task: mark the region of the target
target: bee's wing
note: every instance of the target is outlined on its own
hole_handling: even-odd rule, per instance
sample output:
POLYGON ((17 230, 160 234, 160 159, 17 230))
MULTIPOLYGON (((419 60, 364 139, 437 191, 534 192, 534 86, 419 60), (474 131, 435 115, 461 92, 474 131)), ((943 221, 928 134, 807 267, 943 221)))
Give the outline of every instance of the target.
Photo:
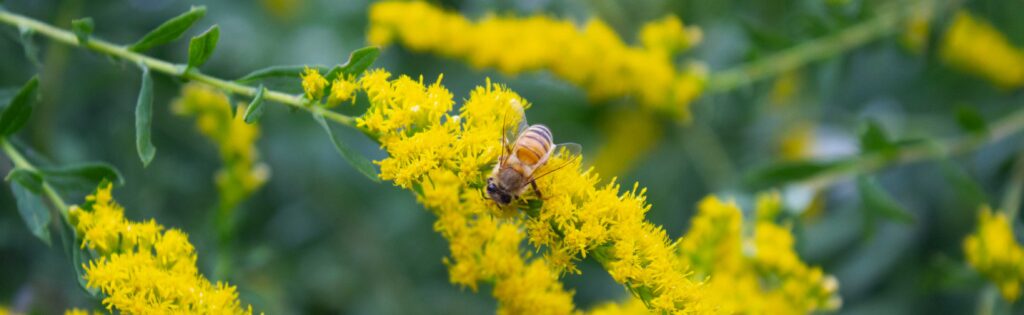
POLYGON ((555 145, 554 149, 551 154, 557 155, 561 155, 565 156, 567 160, 575 157, 581 155, 582 150, 582 146, 577 143, 568 142, 570 143, 563 143, 555 145))
POLYGON ((508 155, 510 155, 513 149, 515 142, 524 129, 528 128, 528 123, 522 106, 518 101, 513 99, 510 103, 508 110, 503 114, 502 125, 502 153, 500 161, 504 162, 508 155), (517 119, 518 119, 518 123, 514 126, 509 126, 517 119))
POLYGON ((557 165, 550 165, 544 168, 544 172, 536 175, 531 175, 530 181, 534 181, 552 173, 569 165, 579 156, 581 155, 582 147, 577 143, 563 143, 555 145, 551 154, 555 156, 563 156, 563 161, 557 165))

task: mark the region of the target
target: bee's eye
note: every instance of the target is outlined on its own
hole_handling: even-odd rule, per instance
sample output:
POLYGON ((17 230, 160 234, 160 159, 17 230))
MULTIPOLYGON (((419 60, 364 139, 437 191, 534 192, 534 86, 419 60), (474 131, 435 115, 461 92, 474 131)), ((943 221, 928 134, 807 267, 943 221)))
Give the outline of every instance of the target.
POLYGON ((494 193, 497 189, 496 185, 492 182, 490 184, 489 182, 486 188, 487 192, 492 193, 494 193))

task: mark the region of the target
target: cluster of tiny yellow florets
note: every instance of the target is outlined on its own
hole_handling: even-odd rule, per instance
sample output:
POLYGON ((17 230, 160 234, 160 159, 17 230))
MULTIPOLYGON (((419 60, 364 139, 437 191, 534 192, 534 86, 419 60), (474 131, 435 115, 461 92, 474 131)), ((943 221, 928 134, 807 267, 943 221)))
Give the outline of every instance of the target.
POLYGON ((96 257, 84 266, 87 287, 97 289, 105 295, 103 302, 108 311, 127 314, 252 314, 251 307, 244 307, 240 304, 235 287, 220 282, 213 284, 198 272, 196 265, 197 256, 194 248, 184 233, 176 229, 166 229, 152 220, 141 222, 131 222, 124 218, 124 209, 114 201, 111 195, 111 185, 107 183, 99 187, 95 193, 86 197, 86 202, 81 206, 73 206, 69 212, 71 221, 76 229, 83 248, 89 251, 96 257))
POLYGON ((247 106, 239 104, 233 114, 228 97, 215 89, 198 83, 191 83, 184 86, 180 97, 174 101, 172 108, 176 114, 195 117, 198 131, 219 146, 220 156, 224 165, 216 175, 215 179, 220 197, 220 211, 230 211, 262 186, 268 178, 270 169, 264 164, 259 162, 259 156, 255 143, 259 136, 259 127, 255 124, 247 124, 242 118, 247 106))
POLYGON ((1021 287, 1024 282, 1024 249, 1015 239, 1010 222, 1005 213, 994 213, 986 206, 980 210, 977 232, 966 237, 964 244, 964 249, 968 263, 986 277, 997 285, 1004 298, 1009 301, 1015 301, 1021 296, 1021 287))
POLYGON ((567 314, 573 312, 571 293, 563 288, 558 276, 567 272, 579 272, 575 263, 591 254, 648 309, 657 313, 705 313, 753 311, 797 313, 837 307, 835 280, 802 263, 793 250, 793 240, 788 230, 769 220, 778 215, 778 197, 761 201, 765 219, 759 220, 754 236, 745 239, 741 231, 742 219, 739 209, 711 198, 701 204, 702 214, 695 219, 692 230, 679 242, 672 242, 663 229, 644 220, 649 207, 638 184, 623 193, 615 180, 601 186, 599 176, 591 170, 580 171, 580 159, 556 154, 547 165, 567 165, 536 181, 546 199, 529 202, 517 201, 522 212, 500 208, 482 195, 482 188, 500 153, 503 129, 519 124, 519 112, 531 105, 506 87, 490 84, 475 89, 454 115, 452 95, 439 81, 431 84, 404 76, 393 78, 384 70, 370 70, 359 79, 359 89, 367 94, 371 106, 356 124, 366 132, 375 135, 390 156, 376 163, 381 166, 380 177, 416 193, 418 200, 438 216, 434 228, 449 241, 451 256, 445 259, 453 283, 476 289, 481 282, 493 283, 493 293, 499 301, 501 313, 567 314), (544 255, 534 258, 522 245, 527 240, 544 255), (763 303, 747 307, 733 298, 753 298, 763 303), (741 294, 727 290, 730 284, 742 283, 748 286, 741 294), (744 254, 744 243, 752 243, 757 252, 744 254), (766 278, 777 282, 765 285, 766 278))
POLYGON ((983 77, 1002 87, 1013 88, 1024 86, 1024 50, 1014 46, 1007 38, 988 22, 976 17, 965 11, 957 13, 950 27, 946 32, 941 54, 944 60, 953 66, 983 77))
MULTIPOLYGON (((104 315, 104 312, 95 310, 90 312, 90 311, 80 309, 76 308, 73 308, 65 311, 64 315, 104 315)), ((6 315, 5 313, 1 312, 0 311, 0 315, 6 315)))
POLYGON ((683 236, 679 246, 679 254, 694 270, 693 278, 706 279, 704 288, 706 298, 719 306, 724 313, 753 314, 806 314, 815 311, 839 308, 840 301, 837 295, 838 284, 834 278, 823 273, 820 268, 811 267, 802 262, 794 250, 794 239, 788 228, 775 223, 781 208, 778 194, 766 194, 759 197, 752 235, 744 236, 741 210, 734 204, 711 196, 700 202, 697 216, 692 221, 690 230, 683 236))
POLYGON ((449 268, 451 282, 476 290, 481 282, 493 283, 492 293, 499 302, 499 314, 568 314, 573 312, 572 293, 564 289, 555 271, 540 257, 533 257, 522 245, 526 237, 518 218, 504 218, 494 211, 493 203, 482 197, 479 188, 484 184, 485 172, 499 156, 501 129, 501 113, 515 103, 527 105, 518 95, 500 86, 490 85, 476 88, 455 116, 448 114, 453 106, 452 94, 438 82, 428 85, 408 77, 391 78, 388 72, 381 70, 370 70, 359 79, 359 88, 367 94, 371 104, 368 110, 356 123, 367 132, 377 135, 382 146, 391 157, 377 162, 381 168, 380 177, 417 193, 417 199, 438 217, 433 228, 449 241, 450 256, 443 261, 449 268))
POLYGON ((643 106, 669 112, 684 118, 688 117, 688 104, 701 93, 704 73, 696 68, 682 71, 673 60, 676 54, 691 47, 700 40, 700 30, 685 26, 676 16, 669 16, 643 26, 639 36, 642 46, 627 45, 606 23, 598 19, 590 19, 581 29, 574 22, 541 15, 520 18, 489 15, 477 21, 470 20, 457 13, 446 11, 423 2, 392 2, 375 3, 370 7, 368 39, 372 44, 387 45, 397 42, 415 51, 433 52, 449 57, 462 59, 477 67, 483 68, 492 67, 510 75, 535 70, 548 70, 565 80, 581 86, 592 99, 600 100, 629 95, 636 98, 643 106))
POLYGON ((353 76, 341 74, 332 81, 322 76, 318 69, 306 67, 301 77, 302 79, 301 85, 302 85, 306 98, 316 104, 320 104, 326 92, 326 102, 321 103, 328 107, 332 107, 349 100, 354 101, 355 93, 358 88, 357 82, 353 76))

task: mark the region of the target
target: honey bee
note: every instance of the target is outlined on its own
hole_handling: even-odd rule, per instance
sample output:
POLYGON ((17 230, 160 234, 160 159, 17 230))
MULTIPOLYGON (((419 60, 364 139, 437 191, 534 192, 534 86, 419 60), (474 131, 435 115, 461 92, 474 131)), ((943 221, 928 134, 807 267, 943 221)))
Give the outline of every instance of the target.
POLYGON ((487 180, 486 195, 501 206, 507 206, 524 192, 527 186, 531 186, 537 195, 541 198, 541 193, 536 184, 536 180, 557 170, 569 164, 568 161, 541 174, 535 176, 535 171, 545 166, 551 156, 557 152, 563 152, 573 155, 580 153, 580 145, 573 143, 567 143, 554 145, 552 134, 549 128, 540 124, 528 125, 520 108, 515 106, 518 102, 513 102, 513 108, 520 109, 518 113, 521 117, 517 132, 511 136, 507 134, 507 129, 503 125, 502 140, 502 153, 491 174, 487 180), (508 139, 515 139, 512 143, 508 139))

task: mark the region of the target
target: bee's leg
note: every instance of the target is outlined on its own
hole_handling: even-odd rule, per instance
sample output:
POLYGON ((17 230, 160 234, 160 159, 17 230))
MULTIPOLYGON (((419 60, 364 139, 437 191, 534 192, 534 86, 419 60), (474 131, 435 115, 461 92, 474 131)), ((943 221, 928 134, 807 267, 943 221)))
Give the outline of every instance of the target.
POLYGON ((538 197, 538 199, 539 199, 543 200, 543 196, 540 191, 535 181, 531 181, 530 184, 538 197))

